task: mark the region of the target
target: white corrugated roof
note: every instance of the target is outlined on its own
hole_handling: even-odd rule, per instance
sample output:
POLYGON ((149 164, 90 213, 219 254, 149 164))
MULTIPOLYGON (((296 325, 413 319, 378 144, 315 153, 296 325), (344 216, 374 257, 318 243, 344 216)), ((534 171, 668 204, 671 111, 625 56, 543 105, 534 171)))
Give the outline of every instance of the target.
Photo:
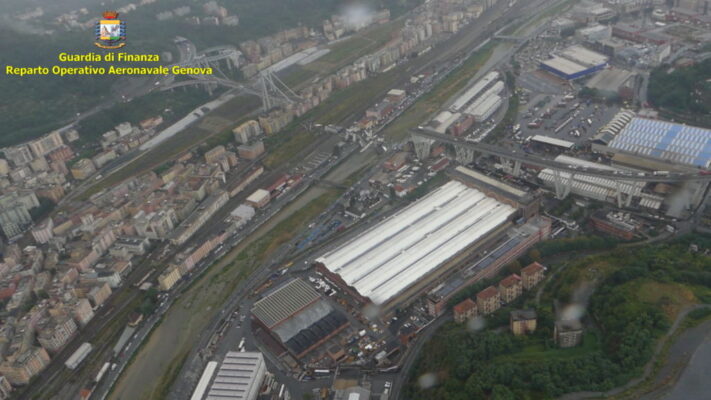
POLYGON ((382 304, 412 285, 424 276, 507 220, 510 215, 514 213, 515 209, 458 182, 452 181, 331 252, 318 259, 331 271, 341 276, 348 285, 355 287, 361 295, 368 297, 376 304, 382 304))
POLYGON ((585 66, 579 64, 564 58, 555 56, 548 60, 543 61, 542 64, 568 75, 572 75, 579 72, 583 71, 587 69, 585 66))
POLYGON ((501 97, 497 95, 492 95, 482 100, 483 101, 474 105, 477 107, 472 107, 471 111, 468 109, 469 114, 479 121, 483 120, 487 118, 493 113, 494 109, 498 108, 501 105, 502 101, 501 97))
POLYGON ((234 399, 237 400, 250 400, 256 398, 263 380, 266 370, 263 355, 259 352, 238 352, 230 351, 226 355, 209 389, 206 400, 234 399))
POLYGON ((442 134, 445 133, 448 128, 456 121, 461 117, 461 113, 454 113, 449 115, 447 119, 441 122, 434 130, 437 132, 442 134))
POLYGON ((587 49, 581 46, 571 46, 566 49, 560 53, 563 57, 567 58, 577 63, 584 65, 588 67, 598 66, 604 64, 608 61, 608 57, 596 52, 587 49))
POLYGON ((270 192, 264 189, 258 189, 250 195, 246 200, 246 201, 254 203, 258 203, 265 198, 270 196, 270 192))
POLYGON ((476 96, 481 93, 484 88, 499 77, 499 72, 493 71, 487 74, 473 85, 461 95, 453 102, 450 108, 455 111, 459 110, 463 107, 476 96))

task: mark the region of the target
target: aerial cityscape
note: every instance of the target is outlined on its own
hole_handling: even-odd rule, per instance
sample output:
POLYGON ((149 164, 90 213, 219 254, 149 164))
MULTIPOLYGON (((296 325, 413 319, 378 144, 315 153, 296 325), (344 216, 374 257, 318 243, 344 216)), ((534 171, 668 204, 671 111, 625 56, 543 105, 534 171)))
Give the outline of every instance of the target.
POLYGON ((711 399, 711 325, 711 0, 104 0, 31 0, 0 4, 0 342, 0 399, 378 400, 711 399))

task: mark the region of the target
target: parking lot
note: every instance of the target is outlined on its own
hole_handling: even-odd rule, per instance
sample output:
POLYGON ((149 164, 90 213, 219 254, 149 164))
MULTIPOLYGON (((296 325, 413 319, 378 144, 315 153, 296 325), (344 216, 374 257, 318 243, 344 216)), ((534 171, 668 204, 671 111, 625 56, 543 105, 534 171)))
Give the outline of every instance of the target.
POLYGON ((518 138, 522 141, 531 136, 538 135, 546 136, 581 144, 589 140, 620 110, 620 106, 589 102, 571 95, 547 95, 539 94, 532 97, 526 106, 519 115, 518 123, 520 127, 518 138))

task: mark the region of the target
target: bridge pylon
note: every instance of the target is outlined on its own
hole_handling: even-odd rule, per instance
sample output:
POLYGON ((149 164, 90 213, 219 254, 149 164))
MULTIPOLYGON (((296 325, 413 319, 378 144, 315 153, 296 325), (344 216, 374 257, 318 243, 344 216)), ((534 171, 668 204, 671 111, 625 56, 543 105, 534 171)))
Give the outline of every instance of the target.
POLYGON ((262 108, 264 112, 266 112, 278 104, 291 104, 295 102, 295 100, 300 98, 297 94, 282 81, 280 80, 272 70, 267 69, 259 73, 259 85, 261 89, 262 108))
POLYGON ((431 146, 435 141, 432 139, 420 136, 412 132, 411 138, 415 148, 415 152, 419 160, 424 160, 430 155, 431 151, 431 146))

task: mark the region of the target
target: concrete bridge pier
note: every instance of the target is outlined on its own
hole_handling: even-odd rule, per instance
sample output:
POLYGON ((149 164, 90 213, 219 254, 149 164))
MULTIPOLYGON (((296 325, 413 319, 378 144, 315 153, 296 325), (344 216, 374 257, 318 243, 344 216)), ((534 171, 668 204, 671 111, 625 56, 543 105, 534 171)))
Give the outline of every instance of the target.
POLYGON ((415 151, 417 156, 419 160, 424 160, 429 157, 431 151, 431 147, 434 142, 434 140, 413 134, 410 136, 415 147, 415 151))
POLYGON ((456 160, 461 164, 465 165, 469 164, 473 162, 475 158, 475 150, 459 146, 455 146, 456 160))
POLYGON ((563 179, 560 174, 560 171, 554 169, 553 171, 556 196, 557 199, 562 200, 566 198, 569 194, 571 190, 574 177, 574 174, 571 174, 567 180, 563 179))
POLYGON ((518 161, 514 161, 513 172, 512 170, 512 175, 516 177, 520 177, 521 173, 521 168, 522 162, 517 160, 518 161))

